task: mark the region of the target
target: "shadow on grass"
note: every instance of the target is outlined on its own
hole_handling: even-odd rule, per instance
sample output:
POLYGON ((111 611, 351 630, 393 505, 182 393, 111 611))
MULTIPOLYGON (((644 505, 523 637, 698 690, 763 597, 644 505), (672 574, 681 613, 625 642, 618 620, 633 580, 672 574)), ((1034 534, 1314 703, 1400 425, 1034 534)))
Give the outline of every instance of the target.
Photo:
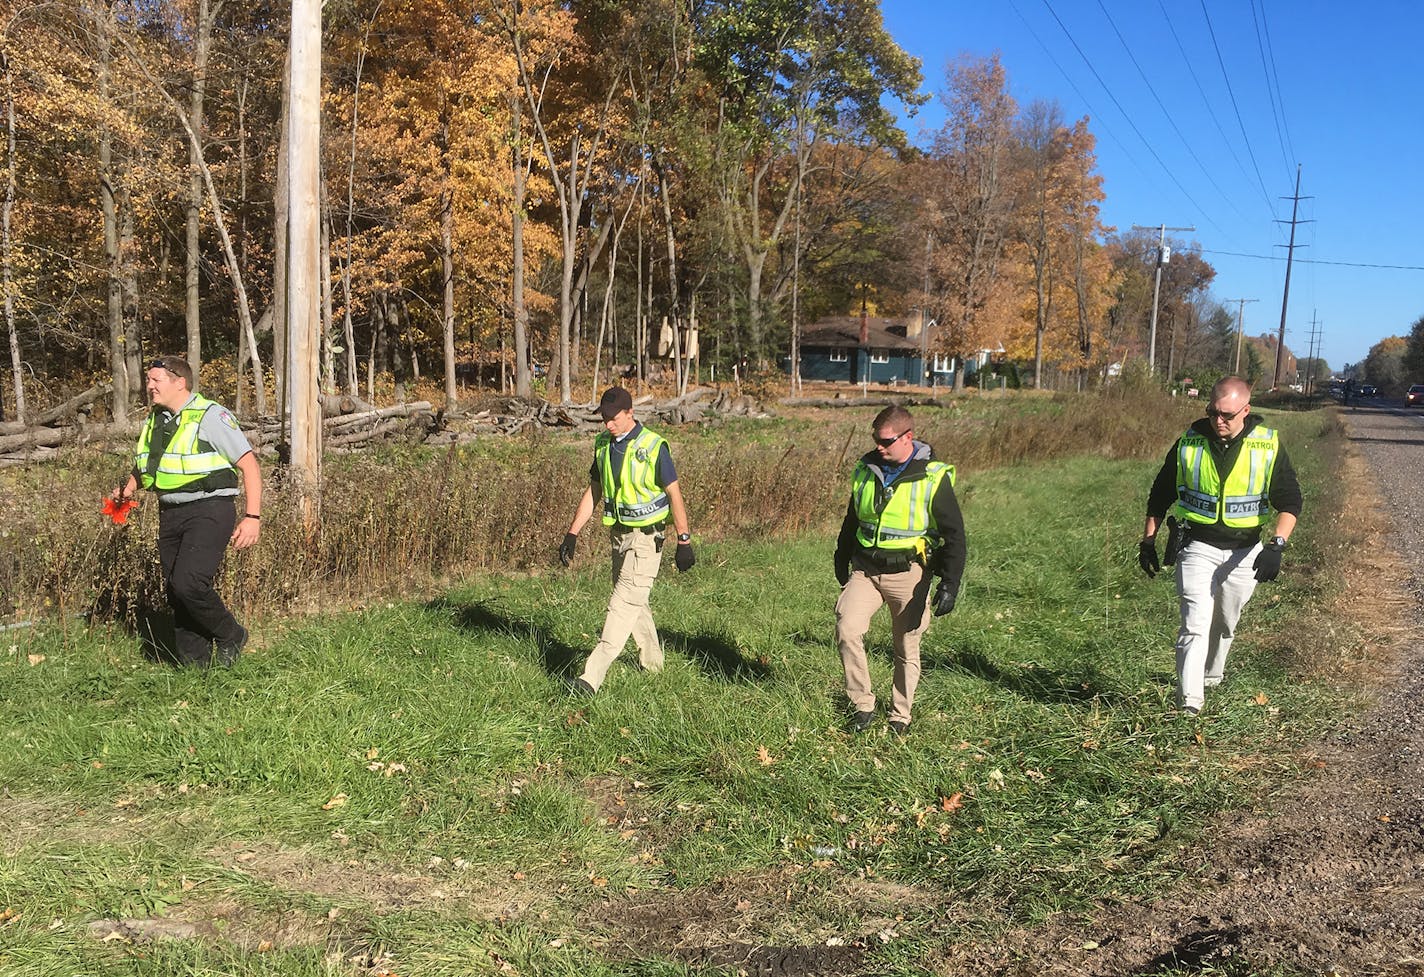
POLYGON ((1094 666, 1084 665, 1071 671, 1046 668, 1032 663, 1004 668, 978 652, 960 652, 925 659, 924 666, 962 672, 998 686, 1024 698, 1046 703, 1086 704, 1094 701, 1106 704, 1120 703, 1130 699, 1129 695, 1113 687, 1110 679, 1094 666))
POLYGON ((463 630, 477 634, 502 634, 533 642, 539 653, 541 666, 548 675, 559 678, 571 678, 577 674, 575 666, 586 655, 586 650, 573 647, 555 637, 549 629, 533 621, 515 619, 488 603, 481 602, 462 604, 442 598, 428 603, 428 609, 452 613, 456 624, 463 630))
MULTIPOLYGON (((534 621, 513 618, 489 602, 458 603, 442 598, 428 603, 426 608, 453 614, 456 625, 463 630, 478 634, 502 634, 533 642, 539 652, 541 665, 548 675, 559 678, 573 678, 590 649, 573 647, 556 638, 550 629, 534 621)), ((743 656, 733 640, 723 635, 704 635, 658 629, 665 651, 670 650, 685 655, 714 679, 732 682, 756 682, 771 678, 772 670, 769 664, 743 656)))
POLYGON ((666 648, 675 650, 692 660, 711 678, 729 682, 759 682, 768 680, 772 675, 772 670, 768 662, 744 657, 732 638, 724 635, 705 634, 693 635, 678 631, 660 631, 660 636, 666 648))

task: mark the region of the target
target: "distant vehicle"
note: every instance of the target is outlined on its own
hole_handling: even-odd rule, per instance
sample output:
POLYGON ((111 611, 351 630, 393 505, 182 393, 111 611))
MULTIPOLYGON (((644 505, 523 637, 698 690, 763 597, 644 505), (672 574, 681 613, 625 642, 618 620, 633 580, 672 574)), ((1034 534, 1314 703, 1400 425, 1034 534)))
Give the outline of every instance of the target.
POLYGON ((1356 395, 1361 398, 1368 398, 1377 397, 1379 392, 1377 386, 1365 384, 1358 388, 1356 395))
POLYGON ((1409 407, 1424 407, 1424 384, 1414 384, 1409 387, 1405 396, 1405 405, 1409 407))

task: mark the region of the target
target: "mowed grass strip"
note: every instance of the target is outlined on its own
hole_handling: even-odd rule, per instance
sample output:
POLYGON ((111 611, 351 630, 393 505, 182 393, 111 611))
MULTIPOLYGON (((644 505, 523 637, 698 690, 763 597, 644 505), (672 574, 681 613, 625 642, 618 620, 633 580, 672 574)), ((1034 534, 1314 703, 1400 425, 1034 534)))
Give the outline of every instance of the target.
MULTIPOLYGON (((121 630, 48 627, 24 634, 1 660, 0 822, 0 973, 316 973, 385 967, 399 974, 498 972, 503 962, 523 973, 687 972, 670 943, 635 943, 618 924, 620 904, 792 878, 798 895, 725 940, 869 944, 862 966, 890 973, 954 932, 1145 891, 1178 874, 1194 832, 1216 814, 1249 804, 1291 764, 1293 746, 1335 710, 1336 691, 1308 681, 1277 633, 1326 585, 1315 542, 1329 533, 1323 513, 1302 521, 1280 586, 1262 588, 1248 610, 1225 684, 1199 723, 1171 717, 1175 594, 1169 578, 1146 581, 1134 562, 1146 489, 1158 463, 1082 457, 960 475, 971 560, 957 611, 931 626, 911 735, 845 735, 841 669, 833 640, 832 526, 789 541, 727 537, 703 544, 691 575, 667 567, 653 598, 669 661, 662 675, 642 674, 629 650, 595 700, 569 700, 561 687, 597 639, 609 587, 603 546, 585 545, 573 570, 480 577, 434 601, 259 625, 259 646, 230 672, 178 672, 144 662, 121 630), (105 942, 88 924, 127 917, 189 920, 198 939, 156 943, 131 934, 105 942), (855 885, 903 886, 902 920, 886 925, 855 885)), ((1324 415, 1281 418, 1308 493, 1327 479, 1324 415)), ((882 614, 869 638, 877 689, 888 692, 890 634, 882 614)))

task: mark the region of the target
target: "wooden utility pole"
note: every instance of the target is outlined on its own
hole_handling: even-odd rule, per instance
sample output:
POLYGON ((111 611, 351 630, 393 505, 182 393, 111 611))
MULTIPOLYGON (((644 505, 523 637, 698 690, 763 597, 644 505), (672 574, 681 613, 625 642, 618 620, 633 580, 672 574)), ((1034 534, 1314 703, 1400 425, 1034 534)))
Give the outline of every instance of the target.
MULTIPOLYGON (((1157 250, 1153 297, 1150 323, 1148 356, 1149 372, 1155 373, 1155 349, 1158 315, 1158 303, 1162 268, 1168 261, 1170 254, 1164 243, 1166 230, 1195 232, 1194 226, 1178 227, 1169 227, 1163 224, 1157 226, 1159 233, 1159 245, 1157 250)), ((1151 230, 1150 226, 1133 225, 1133 230, 1151 230)))
POLYGON ((1240 361, 1243 337, 1244 303, 1260 301, 1254 298, 1243 298, 1241 299, 1227 299, 1223 302, 1238 301, 1238 327, 1236 333, 1234 364, 1232 372, 1236 376, 1240 377, 1240 361))
POLYGON ((1275 366, 1272 389, 1279 388, 1284 359, 1284 343, 1293 253, 1295 246, 1295 233, 1297 224, 1298 204, 1302 198, 1299 194, 1301 170, 1302 165, 1298 164, 1295 194, 1290 198, 1293 202, 1290 234, 1286 269, 1275 366))
POLYGON ((287 186, 288 209, 287 286, 288 386, 291 423, 291 451, 290 472, 301 519, 310 541, 318 532, 321 479, 321 415, 319 397, 320 206, 319 189, 321 25, 320 0, 292 0, 288 113, 286 121, 288 147, 287 186))

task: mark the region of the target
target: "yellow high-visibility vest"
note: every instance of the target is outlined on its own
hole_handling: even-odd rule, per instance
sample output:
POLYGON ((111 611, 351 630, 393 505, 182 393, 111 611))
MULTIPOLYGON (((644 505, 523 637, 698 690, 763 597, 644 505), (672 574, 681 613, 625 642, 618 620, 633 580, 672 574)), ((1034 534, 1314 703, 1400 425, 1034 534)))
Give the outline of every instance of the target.
POLYGON ((939 540, 938 528, 934 523, 932 511, 933 497, 946 476, 953 487, 956 475, 954 466, 941 462, 929 461, 923 476, 897 480, 887 489, 882 491, 881 482, 864 462, 858 465, 853 477, 852 494, 859 524, 857 539, 862 547, 896 550, 915 550, 922 556, 926 553, 929 539, 939 540))
POLYGON ((150 414, 136 445, 134 465, 142 488, 164 492, 180 490, 214 474, 226 471, 233 474, 230 483, 215 487, 236 487, 236 474, 230 461, 199 438, 200 425, 207 410, 217 404, 200 396, 195 396, 178 414, 177 429, 157 460, 156 468, 150 473, 150 446, 158 414, 150 414))
POLYGON ((631 438, 624 452, 618 480, 615 486, 611 460, 612 436, 606 431, 598 435, 595 442, 595 461, 600 474, 603 500, 602 524, 610 526, 618 524, 633 528, 655 525, 669 520, 670 504, 667 494, 657 483, 657 461, 665 440, 644 426, 636 437, 631 438))
POLYGON ((1180 519, 1201 524, 1214 524, 1219 521, 1232 528, 1256 528, 1265 524, 1269 517, 1269 493, 1274 467, 1280 451, 1278 431, 1258 426, 1245 436, 1233 467, 1223 480, 1219 474, 1207 437, 1191 429, 1179 439, 1177 449, 1177 501, 1174 508, 1180 519))

